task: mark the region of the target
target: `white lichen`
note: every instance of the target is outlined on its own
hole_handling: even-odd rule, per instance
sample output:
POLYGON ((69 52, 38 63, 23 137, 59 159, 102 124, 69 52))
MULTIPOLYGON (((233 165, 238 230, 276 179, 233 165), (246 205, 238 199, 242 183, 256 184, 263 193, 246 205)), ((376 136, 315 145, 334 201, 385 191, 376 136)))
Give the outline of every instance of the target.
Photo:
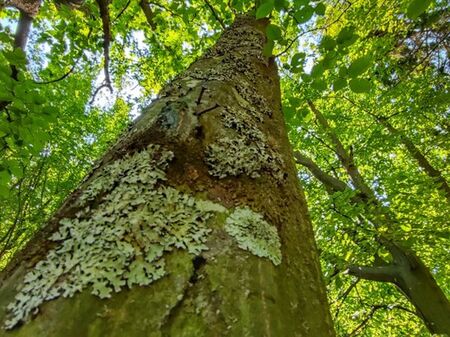
POLYGON ((254 255, 270 259, 275 265, 280 265, 282 256, 281 253, 281 245, 278 233, 277 228, 266 221, 262 215, 253 211, 247 207, 237 207, 234 211, 226 220, 225 225, 226 232, 236 240, 240 248, 250 251, 254 255))
POLYGON ((176 248, 185 250, 195 255, 208 248, 205 244, 210 231, 205 222, 217 212, 226 212, 224 207, 207 200, 202 200, 161 184, 165 179, 165 170, 173 156, 172 152, 163 150, 158 145, 150 145, 146 150, 116 161, 104 167, 93 179, 79 199, 81 205, 89 204, 98 205, 91 208, 87 206, 77 214, 77 218, 65 218, 61 220, 59 229, 51 236, 51 240, 58 242, 57 247, 49 251, 45 259, 41 261, 25 276, 23 285, 13 302, 8 307, 10 318, 5 324, 5 328, 10 329, 37 311, 42 302, 62 296, 69 297, 90 286, 91 293, 101 298, 109 298, 113 291, 118 292, 126 286, 147 285, 164 276, 164 253, 176 248))

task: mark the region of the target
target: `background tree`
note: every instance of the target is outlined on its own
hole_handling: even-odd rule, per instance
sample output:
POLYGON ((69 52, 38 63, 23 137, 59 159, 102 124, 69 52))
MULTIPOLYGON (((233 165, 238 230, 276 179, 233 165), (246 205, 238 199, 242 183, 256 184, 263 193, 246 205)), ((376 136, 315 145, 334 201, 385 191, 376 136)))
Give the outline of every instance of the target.
MULTIPOLYGON (((289 87, 286 108, 292 128, 291 138, 299 144, 298 163, 306 170, 302 176, 307 186, 307 193, 322 253, 338 330, 338 334, 377 336, 392 332, 393 325, 398 334, 428 335, 420 325, 414 326, 415 314, 423 318, 422 313, 405 301, 401 293, 385 283, 375 285, 373 280, 396 283, 409 296, 399 277, 394 280, 387 271, 399 262, 385 241, 400 242, 405 250, 416 250, 448 296, 446 255, 448 231, 448 221, 445 217, 448 201, 445 163, 448 146, 443 138, 447 131, 443 128, 448 102, 448 60, 446 48, 445 4, 430 7, 428 12, 424 13, 426 7, 413 15, 417 2, 411 2, 405 8, 400 1, 387 5, 382 2, 356 2, 327 12, 328 21, 338 17, 344 24, 335 23, 319 41, 315 55, 321 55, 309 74, 301 74, 301 84, 293 84, 292 80, 297 78, 296 72, 284 82, 289 87), (375 268, 355 268, 354 264, 362 266, 375 265, 375 268), (359 278, 341 277, 349 272, 359 278), (398 17, 404 7, 406 15, 398 17), (369 278, 372 282, 360 281, 369 278), (318 180, 311 180, 314 175, 318 180)), ((443 294, 438 297, 443 299, 429 303, 431 310, 443 305, 447 308, 440 310, 443 323, 448 322, 448 301, 443 294)), ((422 295, 425 291, 423 286, 416 293, 422 295)), ((447 326, 441 333, 449 331, 447 326)))

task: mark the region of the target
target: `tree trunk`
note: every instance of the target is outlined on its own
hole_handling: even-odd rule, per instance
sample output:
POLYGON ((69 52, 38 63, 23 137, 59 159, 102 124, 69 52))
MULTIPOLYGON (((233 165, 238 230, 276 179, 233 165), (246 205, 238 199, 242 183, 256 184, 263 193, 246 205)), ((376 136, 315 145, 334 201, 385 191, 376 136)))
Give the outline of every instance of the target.
POLYGON ((440 334, 445 334, 450 336, 450 303, 443 292, 439 287, 428 269, 418 257, 413 252, 407 252, 405 256, 406 263, 399 268, 398 277, 395 277, 394 282, 415 307, 418 313, 431 333, 440 334))
POLYGON ((421 317, 431 334, 441 334, 450 335, 450 303, 442 290, 437 284, 429 270, 417 255, 412 251, 395 243, 385 241, 386 246, 392 254, 393 260, 392 264, 377 266, 350 266, 348 270, 349 274, 364 279, 381 282, 389 282, 395 284, 398 288, 408 299, 415 308, 418 316, 421 317))
POLYGON ((145 336, 252 336, 257 337, 334 336, 316 249, 303 194, 298 185, 296 173, 280 107, 279 82, 275 63, 262 55, 265 22, 242 16, 226 31, 215 46, 163 90, 159 97, 102 159, 97 167, 68 199, 50 222, 4 272, 0 292, 0 321, 6 322, 0 336, 87 336, 145 336))

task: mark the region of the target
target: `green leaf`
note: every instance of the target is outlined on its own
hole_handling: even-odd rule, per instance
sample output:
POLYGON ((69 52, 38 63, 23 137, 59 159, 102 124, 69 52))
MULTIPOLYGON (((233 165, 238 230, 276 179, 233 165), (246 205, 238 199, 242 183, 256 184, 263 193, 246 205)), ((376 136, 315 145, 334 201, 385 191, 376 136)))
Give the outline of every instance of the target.
POLYGON ((431 0, 412 0, 408 7, 407 12, 407 16, 411 19, 415 19, 419 17, 429 6, 431 4, 431 0))
POLYGON ((319 3, 315 8, 315 10, 314 8, 316 14, 323 16, 324 15, 326 10, 326 6, 322 3, 319 3))
POLYGON ((7 76, 11 76, 12 72, 12 70, 10 66, 6 64, 0 64, 0 73, 6 74, 7 76))
POLYGON ((327 89, 327 85, 325 81, 322 79, 316 79, 312 82, 311 87, 317 90, 322 91, 327 89))
POLYGON ((274 45, 274 41, 272 40, 268 40, 264 46, 263 51, 263 55, 267 57, 268 57, 272 56, 273 52, 274 45))
POLYGON ((314 13, 314 9, 310 6, 305 6, 303 9, 299 10, 294 13, 294 16, 298 24, 301 24, 306 22, 310 20, 314 13))
POLYGON ((259 19, 266 17, 271 13, 274 7, 274 2, 272 1, 267 1, 259 6, 256 12, 256 18, 259 19))
POLYGON ((25 54, 22 49, 18 48, 17 48, 10 52, 5 52, 4 54, 5 56, 12 65, 21 66, 25 65, 26 63, 26 59, 25 54))
POLYGON ((281 40, 282 38, 282 33, 281 29, 277 25, 271 24, 269 24, 266 28, 266 33, 267 37, 271 40, 281 40))
POLYGON ((0 171, 0 185, 5 186, 7 186, 11 178, 11 176, 8 170, 4 169, 0 171))
POLYGON ((357 59, 349 66, 348 71, 349 75, 352 77, 356 77, 364 73, 370 66, 372 62, 372 58, 368 56, 364 56, 357 59))
POLYGON ((348 73, 348 69, 344 66, 343 66, 339 68, 339 72, 338 73, 340 77, 347 77, 348 73))
POLYGON ((16 161, 14 161, 10 160, 12 161, 8 161, 8 170, 17 178, 22 178, 23 176, 23 170, 19 163, 16 161))
POLYGON ((400 227, 404 232, 410 232, 412 228, 410 224, 401 224, 400 227))
POLYGON ((320 43, 319 47, 326 50, 332 50, 334 49, 336 45, 336 41, 331 37, 326 35, 326 36, 323 37, 320 43))
POLYGON ((354 42, 356 41, 357 36, 354 32, 354 28, 350 26, 346 26, 348 27, 344 27, 339 33, 336 39, 336 41, 339 45, 340 44, 347 46, 350 45, 354 42))
POLYGON ((311 71, 311 76, 317 78, 315 77, 319 77, 323 75, 324 69, 323 65, 320 63, 316 63, 318 64, 314 65, 311 71))
POLYGON ((32 92, 31 94, 33 102, 38 105, 42 105, 43 104, 46 102, 46 98, 38 93, 39 92, 32 92))
POLYGON ((336 62, 335 55, 335 53, 333 52, 329 52, 329 53, 325 55, 321 62, 322 66, 323 64, 324 69, 332 69, 336 62))
POLYGON ((6 91, 0 91, 0 101, 11 101, 15 98, 14 97, 10 92, 5 90, 6 91))
POLYGON ((338 91, 342 89, 347 86, 347 80, 340 78, 339 78, 333 82, 333 89, 334 91, 338 91))
POLYGON ((285 0, 275 0, 274 2, 274 6, 277 11, 280 11, 284 9, 287 9, 289 5, 285 0))
POLYGON ((369 92, 371 88, 371 83, 369 80, 356 78, 354 79, 352 79, 349 83, 349 85, 352 91, 356 93, 362 93, 369 92))
POLYGON ((292 57, 291 64, 292 67, 296 67, 305 59, 306 55, 305 53, 301 52, 299 53, 297 53, 292 57))

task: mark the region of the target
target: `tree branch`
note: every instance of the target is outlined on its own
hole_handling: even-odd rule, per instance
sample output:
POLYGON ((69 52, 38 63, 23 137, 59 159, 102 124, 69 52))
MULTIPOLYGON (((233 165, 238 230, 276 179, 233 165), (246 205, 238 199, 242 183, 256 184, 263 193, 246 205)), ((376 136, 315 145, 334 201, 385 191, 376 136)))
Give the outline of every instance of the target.
POLYGON ((149 2, 146 1, 148 0, 141 0, 139 3, 140 6, 145 16, 148 23, 153 30, 157 29, 156 28, 156 23, 154 22, 154 18, 155 14, 150 6, 149 2))
POLYGON ((103 42, 104 64, 105 85, 111 92, 113 91, 110 77, 109 68, 109 60, 110 62, 109 51, 110 43, 111 39, 110 20, 108 5, 109 5, 109 0, 96 0, 99 7, 101 19, 102 19, 103 33, 103 42))
POLYGON ((365 182, 355 164, 354 159, 352 153, 347 152, 339 139, 330 126, 327 120, 317 108, 312 101, 308 100, 308 104, 311 110, 315 115, 317 120, 329 137, 334 145, 336 153, 342 165, 345 169, 349 175, 352 181, 355 186, 368 200, 375 199, 374 193, 370 188, 365 182))
POLYGON ((408 151, 412 157, 416 160, 418 164, 426 173, 430 177, 438 184, 438 188, 444 192, 446 197, 449 202, 450 200, 450 188, 446 180, 442 175, 440 171, 433 167, 427 159, 415 145, 412 141, 401 132, 391 125, 386 118, 381 117, 377 117, 377 120, 384 126, 388 129, 391 134, 399 137, 401 141, 408 151))
POLYGON ((351 333, 347 334, 347 337, 352 337, 356 335, 360 329, 362 329, 365 325, 369 324, 368 323, 375 313, 377 311, 381 309, 387 308, 387 305, 374 305, 369 313, 364 319, 351 333))
POLYGON ((21 48, 24 52, 25 50, 29 35, 33 19, 33 18, 23 11, 21 11, 19 20, 17 28, 14 39, 14 47, 17 48, 21 48))
POLYGON ((113 23, 121 17, 121 16, 129 6, 131 2, 131 0, 128 0, 124 7, 122 9, 115 18, 114 17, 113 23))
POLYGON ((344 191, 348 186, 342 181, 322 171, 319 167, 315 162, 298 151, 294 151, 294 156, 296 160, 296 163, 308 168, 311 173, 322 183, 330 194, 337 192, 344 191))
POLYGON ((348 266, 347 273, 356 277, 368 280, 382 282, 388 282, 393 283, 399 275, 398 268, 394 265, 388 265, 384 266, 375 266, 371 267, 367 266, 348 266))
POLYGON ((379 123, 385 127, 391 134, 400 138, 401 143, 405 146, 407 150, 410 154, 417 162, 420 167, 424 170, 426 174, 430 177, 438 184, 438 188, 444 192, 446 197, 449 202, 450 200, 450 188, 446 180, 440 171, 431 165, 431 164, 427 159, 411 140, 399 130, 389 123, 388 119, 400 113, 402 111, 398 111, 388 117, 380 116, 361 106, 351 99, 345 96, 341 96, 351 104, 356 107, 367 113, 375 119, 379 123))

